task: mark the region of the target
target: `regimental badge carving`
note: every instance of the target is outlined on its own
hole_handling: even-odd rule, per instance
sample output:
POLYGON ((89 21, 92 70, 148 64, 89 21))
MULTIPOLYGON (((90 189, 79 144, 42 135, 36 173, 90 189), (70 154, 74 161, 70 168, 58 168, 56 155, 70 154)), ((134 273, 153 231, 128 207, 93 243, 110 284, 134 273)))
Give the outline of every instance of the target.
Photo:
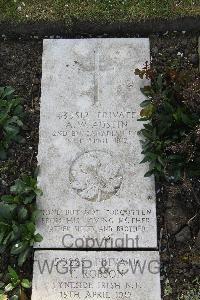
POLYGON ((75 159, 70 168, 69 177, 72 188, 82 198, 86 200, 94 202, 98 202, 106 200, 110 198, 118 192, 122 183, 123 179, 123 175, 122 168, 119 162, 109 153, 105 151, 96 150, 92 151, 89 151, 82 154, 77 158, 75 159))

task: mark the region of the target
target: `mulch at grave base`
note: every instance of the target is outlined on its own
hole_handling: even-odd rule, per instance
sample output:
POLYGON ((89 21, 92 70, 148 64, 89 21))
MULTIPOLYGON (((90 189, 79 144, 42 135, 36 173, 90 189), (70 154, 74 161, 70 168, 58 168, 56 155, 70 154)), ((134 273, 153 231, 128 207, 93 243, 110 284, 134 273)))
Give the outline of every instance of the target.
MULTIPOLYGON (((10 185, 23 173, 30 174, 34 171, 37 161, 36 157, 37 153, 39 118, 39 108, 42 48, 42 41, 36 39, 16 40, 0 40, 0 86, 10 85, 16 89, 16 93, 24 99, 24 107, 26 112, 26 116, 24 122, 26 125, 23 132, 26 142, 23 144, 13 144, 10 150, 8 161, 0 162, 0 195, 8 193, 10 185)), ((199 251, 195 245, 195 238, 199 230, 199 218, 197 214, 198 206, 194 204, 194 196, 189 193, 187 187, 183 186, 170 186, 165 183, 157 183, 157 190, 158 235, 160 247, 162 268, 161 273, 163 293, 165 289, 164 284, 166 278, 168 278, 174 293, 163 299, 172 300, 176 300, 178 294, 184 290, 186 286, 186 282, 191 282, 198 274, 198 270, 200 262, 199 257, 199 251), (179 215, 179 221, 169 218, 169 212, 179 215), (180 242, 182 232, 182 242, 180 242)), ((171 33, 164 35, 154 35, 150 36, 152 61, 153 66, 161 71, 165 66, 180 63, 183 68, 198 68, 199 58, 198 60, 197 45, 198 34, 192 33, 171 33)), ((197 178, 193 184, 195 188, 195 193, 200 197, 200 182, 197 178)), ((30 266, 24 265, 24 273, 31 278, 32 272, 30 266)), ((0 268, 5 269, 5 265, 8 258, 4 258, 4 266, 0 260, 0 268)))
POLYGON ((8 22, 0 22, 0 32, 10 37, 14 38, 36 36, 42 37, 47 36, 55 36, 77 37, 94 37, 99 35, 117 37, 131 35, 148 35, 158 33, 164 33, 168 31, 182 31, 197 32, 200 27, 200 15, 194 16, 181 16, 174 18, 154 18, 138 20, 138 19, 128 22, 124 20, 124 21, 103 22, 99 20, 94 21, 90 20, 85 20, 81 18, 71 20, 70 25, 67 25, 65 21, 41 21, 43 20, 36 21, 20 22, 19 24, 8 22))
MULTIPOLYGON (((32 41, 26 42, 18 40, 19 41, 0 41, 0 86, 11 86, 15 89, 17 94, 23 99, 23 102, 25 113, 23 133, 22 134, 25 139, 25 143, 21 144, 12 144, 9 153, 9 158, 5 161, 0 161, 0 196, 4 194, 8 194, 10 187, 18 177, 24 174, 32 175, 37 165, 37 161, 36 157, 37 153, 38 137, 39 115, 39 104, 40 90, 41 68, 42 41, 32 41)), ((21 274, 22 278, 32 279, 33 256, 31 255, 27 262, 25 263, 21 274)), ((5 273, 7 269, 8 265, 12 265, 12 257, 8 257, 8 253, 4 253, 0 258, 0 273, 5 273)), ((31 299, 30 291, 26 295, 31 299)))
MULTIPOLYGON (((183 183, 171 185, 164 183, 157 183, 157 207, 158 229, 158 239, 160 236, 160 248, 162 268, 161 273, 163 279, 162 284, 163 295, 167 293, 165 283, 166 279, 169 279, 169 284, 174 293, 163 298, 169 300, 175 300, 187 288, 188 282, 191 288, 193 285, 192 281, 199 275, 200 261, 200 241, 195 240, 200 230, 200 206, 196 198, 200 199, 200 179, 197 178, 187 184, 183 183), (189 183, 194 189, 191 193, 189 183)), ((198 70, 199 63, 198 50, 198 36, 187 33, 179 34, 176 33, 160 37, 154 36, 151 39, 151 43, 152 65, 160 71, 167 66, 170 67, 178 64, 184 69, 193 69, 198 70)))
POLYGON ((22 98, 25 111, 24 128, 22 134, 25 138, 25 144, 13 144, 11 148, 10 147, 9 159, 3 162, 0 162, 1 184, 0 195, 9 192, 9 187, 13 182, 16 179, 23 173, 31 173, 36 167, 36 160, 38 140, 39 109, 40 86, 41 70, 42 41, 31 41, 27 42, 18 40, 20 41, 0 41, 0 86, 12 86, 18 95, 22 98))

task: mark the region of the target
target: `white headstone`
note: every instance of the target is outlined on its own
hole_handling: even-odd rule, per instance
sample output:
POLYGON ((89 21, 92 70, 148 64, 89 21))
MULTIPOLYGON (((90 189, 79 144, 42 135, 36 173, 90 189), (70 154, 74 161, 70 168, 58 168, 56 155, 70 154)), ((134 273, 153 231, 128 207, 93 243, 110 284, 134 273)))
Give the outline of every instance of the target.
POLYGON ((138 132, 142 127, 142 122, 136 121, 140 116, 140 103, 145 99, 139 89, 149 82, 142 80, 134 75, 134 69, 142 68, 145 62, 150 60, 149 39, 124 39, 46 40, 44 44, 42 75, 42 85, 40 135, 38 161, 40 168, 39 183, 44 195, 38 199, 38 205, 43 213, 38 224, 38 229, 45 239, 35 247, 50 248, 132 248, 157 247, 155 189, 153 177, 145 179, 144 175, 148 170, 148 164, 139 164, 142 159, 140 139, 138 132))
POLYGON ((68 251, 64 250, 50 251, 36 251, 35 254, 32 300, 60 300, 64 299, 69 300, 128 300, 161 300, 159 266, 159 256, 157 252, 141 252, 125 251, 121 252, 111 251, 103 251, 99 252, 91 251, 68 251))

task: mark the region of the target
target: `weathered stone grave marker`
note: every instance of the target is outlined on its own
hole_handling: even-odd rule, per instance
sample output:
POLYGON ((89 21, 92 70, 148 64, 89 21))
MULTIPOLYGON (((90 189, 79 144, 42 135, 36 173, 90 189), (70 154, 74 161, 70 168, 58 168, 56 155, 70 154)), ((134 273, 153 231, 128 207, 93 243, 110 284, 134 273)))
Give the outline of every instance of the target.
POLYGON ((65 251, 60 250, 54 251, 36 251, 33 284, 34 282, 32 299, 36 300, 79 299, 86 299, 95 300, 99 299, 108 300, 106 299, 115 300, 121 299, 136 300, 160 300, 160 296, 159 259, 159 255, 155 252, 141 252, 125 251, 121 252, 113 251, 103 251, 99 252, 91 251, 65 251), (45 260, 49 265, 49 270, 45 264, 45 260))
MULTIPOLYGON (((38 181, 44 195, 38 201, 38 206, 43 212, 38 224, 38 229, 44 238, 37 248, 50 249, 82 248, 87 249, 107 248, 114 249, 121 248, 128 249, 157 248, 155 189, 153 178, 144 178, 149 165, 139 164, 142 159, 140 140, 138 133, 143 124, 137 121, 140 110, 140 104, 144 98, 139 88, 146 83, 134 76, 134 68, 142 68, 145 61, 149 61, 149 39, 87 39, 83 40, 44 40, 42 75, 42 85, 40 135, 38 162, 40 166, 38 181)), ((103 296, 86 297, 78 287, 74 289, 80 296, 68 296, 73 289, 68 286, 63 289, 53 285, 60 280, 57 271, 49 275, 42 275, 35 261, 33 288, 33 300, 44 299, 122 299, 160 299, 160 292, 158 287, 159 273, 146 275, 142 278, 137 276, 138 289, 127 286, 127 295, 134 289, 134 297, 123 294, 126 289, 124 285, 127 281, 129 285, 133 278, 128 276, 124 283, 120 273, 115 281, 121 283, 122 294, 117 294, 108 287, 110 298, 103 296), (147 284, 145 278, 150 278, 147 284)), ((118 259, 125 255, 129 258, 135 255, 143 261, 147 256, 157 260, 157 254, 153 252, 109 252, 63 251, 36 250, 36 258, 44 260, 47 256, 50 264, 58 256, 71 257, 82 262, 85 256, 90 257, 92 261, 100 257, 111 257, 118 259)), ((94 282, 90 292, 101 290, 100 285, 104 282, 102 278, 98 279, 99 289, 96 285, 97 278, 83 278, 79 272, 75 281, 94 282)), ((105 284, 111 281, 107 278, 105 284)))
MULTIPOLYGON (((142 158, 138 132, 142 125, 138 120, 140 108, 139 104, 144 98, 139 90, 143 82, 134 75, 134 68, 143 66, 144 61, 149 60, 149 43, 147 39, 94 39, 90 40, 44 40, 42 91, 39 154, 39 163, 41 170, 39 182, 44 193, 38 204, 43 213, 38 227, 44 239, 40 246, 44 248, 63 248, 63 236, 67 235, 64 241, 65 245, 70 246, 74 238, 84 239, 83 248, 85 244, 85 239, 89 237, 97 239, 96 248, 105 248, 104 239, 114 239, 127 237, 139 240, 135 240, 135 247, 157 247, 155 200, 154 183, 152 178, 143 178, 148 166, 140 163, 142 158)), ((134 246, 130 243, 127 248, 134 246)))

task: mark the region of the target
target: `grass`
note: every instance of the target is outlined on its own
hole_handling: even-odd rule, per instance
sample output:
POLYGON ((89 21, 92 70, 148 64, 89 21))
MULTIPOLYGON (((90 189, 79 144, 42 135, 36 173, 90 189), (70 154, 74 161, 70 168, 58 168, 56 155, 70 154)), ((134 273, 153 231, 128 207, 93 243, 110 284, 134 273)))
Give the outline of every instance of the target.
POLYGON ((127 22, 144 20, 152 18, 174 18, 180 16, 200 16, 200 0, 117 0, 57 0, 0 0, 0 21, 14 22, 41 21, 64 21, 69 27, 73 20, 106 22, 113 23, 111 22, 123 21, 127 22))

